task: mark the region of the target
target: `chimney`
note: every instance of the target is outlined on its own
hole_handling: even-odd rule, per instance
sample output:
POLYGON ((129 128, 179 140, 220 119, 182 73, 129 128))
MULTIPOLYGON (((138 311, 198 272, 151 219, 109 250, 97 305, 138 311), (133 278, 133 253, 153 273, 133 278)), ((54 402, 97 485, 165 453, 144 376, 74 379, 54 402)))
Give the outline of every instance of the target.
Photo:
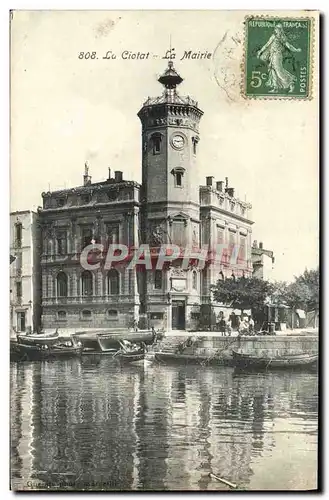
POLYGON ((115 174, 115 182, 121 182, 123 179, 123 172, 121 171, 116 171, 114 172, 115 174))
POLYGON ((217 191, 222 192, 223 190, 223 186, 224 182, 222 181, 217 181, 216 183, 216 187, 217 191))
POLYGON ((226 188, 226 191, 230 197, 234 197, 234 188, 226 188))
POLYGON ((252 247, 254 248, 258 248, 258 244, 257 240, 254 240, 253 243, 252 247))
POLYGON ((109 166, 108 171, 108 180, 112 179, 111 178, 111 169, 109 166))
POLYGON ((259 242, 259 249, 263 249, 263 242, 259 242))
POLYGON ((210 187, 212 186, 214 177, 213 176, 209 176, 207 177, 206 178, 206 185, 210 187))
POLYGON ((228 177, 225 177, 225 187, 227 190, 228 186, 228 177))
POLYGON ((83 178, 83 185, 86 186, 91 184, 91 176, 89 174, 89 166, 87 160, 85 163, 85 172, 83 178))

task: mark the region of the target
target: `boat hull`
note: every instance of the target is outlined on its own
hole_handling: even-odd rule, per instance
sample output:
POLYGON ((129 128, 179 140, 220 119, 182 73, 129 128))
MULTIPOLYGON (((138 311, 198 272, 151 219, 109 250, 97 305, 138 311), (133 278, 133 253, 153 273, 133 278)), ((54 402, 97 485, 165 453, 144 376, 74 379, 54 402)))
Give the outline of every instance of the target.
POLYGON ((308 367, 317 363, 319 355, 306 353, 300 354, 288 355, 274 358, 266 357, 254 356, 250 354, 241 353, 233 350, 232 352, 234 365, 239 368, 277 368, 281 369, 299 368, 308 367))
POLYGON ((150 330, 151 331, 113 333, 109 334, 98 334, 97 337, 101 350, 104 351, 115 348, 120 349, 121 347, 120 342, 126 340, 134 344, 139 344, 143 343, 146 345, 150 345, 154 343, 155 337, 154 333, 150 330))
POLYGON ((18 334, 17 337, 17 341, 21 344, 34 346, 35 345, 50 345, 55 344, 57 341, 58 343, 59 335, 57 332, 53 334, 46 334, 48 335, 43 334, 37 335, 22 335, 18 334))
POLYGON ((117 357, 118 360, 122 363, 136 364, 137 363, 143 364, 145 359, 145 354, 144 352, 142 353, 120 353, 117 357))
POLYGON ((32 360, 41 360, 61 358, 68 358, 80 356, 82 352, 82 347, 72 346, 52 346, 47 349, 43 348, 42 346, 17 343, 15 347, 15 353, 21 360, 25 359, 32 360))
POLYGON ((226 364, 226 360, 220 358, 214 357, 201 356, 190 354, 181 354, 161 352, 155 352, 154 355, 155 360, 159 362, 166 363, 194 364, 211 365, 222 365, 226 364))

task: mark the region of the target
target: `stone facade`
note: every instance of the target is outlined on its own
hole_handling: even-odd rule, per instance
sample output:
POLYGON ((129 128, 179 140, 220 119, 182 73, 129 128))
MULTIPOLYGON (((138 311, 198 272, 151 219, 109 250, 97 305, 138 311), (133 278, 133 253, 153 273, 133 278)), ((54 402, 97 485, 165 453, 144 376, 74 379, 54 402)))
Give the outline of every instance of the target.
POLYGON ((11 330, 15 332, 25 332, 38 330, 40 326, 41 277, 40 272, 40 239, 38 219, 38 214, 32 211, 18 211, 10 214, 10 322, 11 330))
POLYGON ((121 172, 115 172, 115 179, 110 176, 106 182, 92 184, 89 175, 84 175, 84 186, 66 190, 43 194, 43 208, 40 212, 40 219, 43 245, 41 258, 42 274, 42 304, 43 308, 42 323, 45 328, 54 326, 90 328, 116 326, 127 326, 132 323, 139 310, 139 299, 136 276, 133 271, 129 271, 123 266, 118 266, 114 269, 105 270, 103 266, 96 270, 85 269, 81 264, 81 252, 86 246, 94 243, 103 245, 105 254, 110 244, 121 243, 130 248, 138 245, 139 211, 139 196, 140 186, 133 182, 124 181, 121 172))
POLYGON ((222 181, 213 184, 213 177, 207 177, 205 186, 196 184, 200 121, 203 114, 196 101, 179 95, 176 88, 183 81, 170 62, 166 71, 158 80, 165 87, 161 97, 148 98, 138 113, 142 126, 142 184, 123 180, 122 172, 117 171, 104 182, 92 183, 87 164, 83 180, 83 186, 54 192, 43 193, 43 207, 40 211, 42 234, 42 319, 44 327, 101 328, 106 327, 131 326, 138 320, 141 326, 153 326, 168 329, 194 329, 198 327, 202 306, 217 310, 224 307, 213 303, 209 285, 226 276, 252 275, 250 205, 236 198, 233 189, 222 181), (196 251, 206 244, 210 251, 219 244, 228 246, 219 265, 211 267, 208 253, 204 270, 191 261, 189 268, 183 270, 181 254, 163 269, 127 269, 127 262, 110 270, 104 269, 104 259, 100 268, 86 271, 80 264, 81 253, 87 245, 103 244, 104 254, 111 243, 119 243, 127 246, 129 251, 141 244, 149 244, 156 258, 163 243, 177 245, 183 252, 187 247, 196 251), (231 255, 235 244, 240 246, 238 259, 232 263, 231 255))

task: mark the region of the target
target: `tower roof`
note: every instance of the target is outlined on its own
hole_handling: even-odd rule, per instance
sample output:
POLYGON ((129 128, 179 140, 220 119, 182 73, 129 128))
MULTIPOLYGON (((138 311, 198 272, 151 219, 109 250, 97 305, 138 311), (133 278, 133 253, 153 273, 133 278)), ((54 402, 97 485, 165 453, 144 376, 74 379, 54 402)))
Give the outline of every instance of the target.
POLYGON ((175 87, 181 83, 182 83, 183 79, 177 72, 173 67, 173 63, 170 59, 168 62, 168 67, 165 71, 159 78, 158 80, 165 88, 170 89, 177 88, 175 87))

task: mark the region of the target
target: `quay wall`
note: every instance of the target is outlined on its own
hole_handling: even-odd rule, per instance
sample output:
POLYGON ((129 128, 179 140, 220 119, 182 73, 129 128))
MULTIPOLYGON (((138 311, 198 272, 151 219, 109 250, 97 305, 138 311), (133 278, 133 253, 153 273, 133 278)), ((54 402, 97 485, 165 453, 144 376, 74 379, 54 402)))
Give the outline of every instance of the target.
POLYGON ((232 359, 232 349, 245 353, 251 353, 255 355, 263 355, 272 357, 290 354, 309 353, 318 354, 318 336, 312 335, 308 336, 302 335, 298 335, 294 336, 290 335, 285 336, 282 335, 278 336, 250 336, 234 337, 212 336, 197 336, 193 337, 189 336, 184 337, 180 336, 174 336, 166 337, 156 345, 156 351, 200 357, 215 357, 219 360, 228 361, 232 359))

